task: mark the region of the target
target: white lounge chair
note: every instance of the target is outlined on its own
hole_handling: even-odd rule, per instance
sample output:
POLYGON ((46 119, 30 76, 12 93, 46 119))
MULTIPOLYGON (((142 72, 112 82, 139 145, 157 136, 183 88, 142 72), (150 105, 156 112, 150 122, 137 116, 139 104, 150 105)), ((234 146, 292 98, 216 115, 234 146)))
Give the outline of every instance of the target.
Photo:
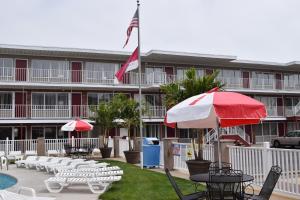
POLYGON ((63 158, 57 157, 53 157, 51 160, 37 163, 36 165, 36 169, 39 171, 46 170, 46 166, 48 165, 55 164, 59 163, 62 159, 63 161, 63 158))
POLYGON ((113 171, 120 170, 120 167, 116 166, 112 166, 110 167, 93 168, 93 167, 80 168, 66 171, 69 172, 92 172, 96 173, 98 172, 113 171))
POLYGON ((77 167, 77 169, 86 168, 101 168, 109 166, 111 164, 104 162, 99 162, 101 163, 97 163, 86 165, 81 165, 77 167))
POLYGON ((27 162, 25 166, 25 167, 30 169, 32 168, 36 168, 36 165, 43 162, 47 162, 51 160, 53 158, 51 157, 43 156, 39 156, 37 160, 27 162))
POLYGON ((58 156, 59 155, 59 151, 57 150, 48 150, 47 153, 48 156, 58 156))
POLYGON ((1 170, 5 169, 8 170, 8 160, 5 156, 1 156, 3 157, 0 157, 0 160, 1 164, 0 162, 1 168, 1 170))
POLYGON ((25 157, 32 156, 37 156, 37 151, 31 150, 26 150, 25 153, 25 157))
POLYGON ((114 171, 95 172, 97 173, 90 172, 61 172, 56 174, 55 176, 58 177, 68 178, 79 177, 100 177, 115 176, 119 176, 123 175, 123 170, 118 170, 114 171))
POLYGON ((64 159, 59 162, 55 164, 49 164, 45 165, 46 170, 48 173, 52 173, 56 167, 62 166, 66 166, 71 164, 73 162, 72 159, 68 158, 66 158, 64 159))
POLYGON ((0 200, 55 200, 55 198, 51 197, 37 197, 36 194, 35 190, 31 188, 21 187, 20 189, 19 187, 18 193, 14 193, 9 191, 4 190, 0 190, 0 200), (22 194, 20 194, 24 192, 28 193, 31 193, 31 196, 26 196, 22 194))
POLYGON ((112 183, 116 181, 120 181, 122 177, 120 176, 108 176, 110 177, 106 177, 86 178, 68 178, 56 177, 52 177, 44 181, 47 188, 49 192, 54 193, 58 193, 62 191, 64 187, 70 187, 71 185, 78 184, 83 185, 87 184, 91 192, 98 194, 102 194, 109 189, 112 183))
POLYGON ((66 166, 58 167, 54 168, 53 173, 54 171, 54 175, 55 174, 59 172, 71 169, 76 169, 79 167, 77 166, 86 165, 92 165, 96 163, 96 161, 92 160, 90 161, 73 161, 70 165, 66 166))
POLYGON ((8 160, 14 160, 12 161, 22 160, 23 158, 22 152, 20 151, 10 151, 7 156, 8 160))
POLYGON ((67 157, 59 157, 59 160, 55 163, 51 162, 47 163, 44 164, 44 168, 49 174, 50 172, 51 167, 59 165, 63 165, 68 164, 71 160, 71 158, 67 157))
POLYGON ((5 156, 5 152, 4 151, 0 151, 0 157, 3 156, 5 156))
POLYGON ((21 160, 15 161, 17 168, 24 167, 26 167, 26 163, 33 161, 36 161, 38 158, 38 156, 28 156, 25 160, 21 160))

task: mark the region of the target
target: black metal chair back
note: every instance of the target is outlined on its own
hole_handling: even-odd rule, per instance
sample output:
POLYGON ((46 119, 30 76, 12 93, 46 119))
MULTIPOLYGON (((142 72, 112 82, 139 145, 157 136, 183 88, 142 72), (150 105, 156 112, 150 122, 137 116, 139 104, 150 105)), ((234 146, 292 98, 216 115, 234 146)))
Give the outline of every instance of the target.
POLYGON ((184 196, 176 183, 175 180, 171 174, 169 170, 169 169, 166 168, 165 171, 168 178, 170 182, 176 193, 180 199, 181 200, 182 200, 184 196))
POLYGON ((277 183, 282 172, 282 169, 278 166, 272 166, 267 177, 259 194, 259 196, 266 200, 268 200, 270 198, 273 191, 277 183))
POLYGON ((209 171, 209 182, 207 183, 208 195, 210 200, 217 200, 230 199, 234 200, 239 199, 242 195, 242 179, 243 175, 242 171, 238 170, 231 170, 221 171, 217 171, 214 169, 209 171))
POLYGON ((221 167, 218 165, 220 165, 219 162, 212 162, 210 165, 209 170, 212 171, 220 172, 225 173, 230 170, 232 169, 231 164, 232 163, 222 162, 221 163, 221 167))
POLYGON ((64 144, 64 146, 65 152, 67 156, 71 155, 72 151, 72 146, 68 144, 64 144))

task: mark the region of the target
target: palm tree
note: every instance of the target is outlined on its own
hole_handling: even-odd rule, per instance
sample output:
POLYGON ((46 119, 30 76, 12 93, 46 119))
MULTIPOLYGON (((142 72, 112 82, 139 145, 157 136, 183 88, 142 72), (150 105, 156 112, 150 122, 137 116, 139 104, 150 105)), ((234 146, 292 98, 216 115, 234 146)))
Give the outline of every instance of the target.
POLYGON ((95 116, 91 118, 91 119, 95 121, 95 125, 100 127, 104 137, 103 138, 104 149, 108 147, 108 140, 106 139, 110 130, 115 127, 114 119, 116 118, 116 114, 112 108, 111 103, 112 102, 100 102, 98 106, 93 111, 95 112, 95 116))
POLYGON ((127 128, 128 129, 129 147, 129 151, 134 151, 135 149, 136 148, 132 146, 130 141, 132 137, 135 138, 136 136, 135 132, 132 136, 131 132, 132 129, 130 128, 136 127, 138 126, 140 121, 139 112, 139 103, 138 103, 133 99, 126 96, 122 94, 118 94, 120 95, 116 95, 114 99, 114 104, 115 108, 118 108, 118 117, 123 120, 122 125, 122 126, 127 128))
POLYGON ((91 108, 91 110, 95 113, 95 117, 90 118, 95 121, 96 126, 100 127, 101 132, 103 136, 102 138, 102 142, 104 146, 103 148, 100 148, 102 155, 102 157, 110 157, 111 152, 111 148, 108 147, 108 136, 109 132, 112 128, 116 127, 115 119, 117 118, 117 113, 115 108, 114 110, 113 102, 100 102, 96 108, 91 108))
MULTIPOLYGON (((187 70, 185 79, 181 81, 161 86, 161 90, 165 93, 164 103, 167 108, 168 109, 172 107, 182 101, 188 98, 208 91, 216 87, 221 88, 225 86, 221 82, 216 80, 219 72, 216 71, 209 75, 206 75, 201 77, 197 77, 195 68, 190 68, 192 69, 187 70)), ((196 160, 203 160, 203 152, 202 154, 203 149, 202 147, 204 130, 201 130, 198 138, 198 146, 199 144, 198 152, 196 152, 194 142, 195 138, 194 137, 198 131, 195 129, 193 129, 192 140, 194 154, 196 160)))

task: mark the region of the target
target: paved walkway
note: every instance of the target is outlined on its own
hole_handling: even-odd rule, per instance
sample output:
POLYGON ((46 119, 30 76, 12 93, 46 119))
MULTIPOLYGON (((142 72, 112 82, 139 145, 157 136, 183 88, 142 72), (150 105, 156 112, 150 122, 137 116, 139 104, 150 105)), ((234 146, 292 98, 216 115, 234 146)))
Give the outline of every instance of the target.
MULTIPOLYGON (((76 199, 93 200, 98 200, 98 195, 93 193, 89 190, 88 186, 77 186, 77 185, 66 188, 59 193, 49 193, 43 181, 54 175, 50 175, 45 172, 39 172, 35 170, 31 170, 23 168, 18 168, 14 165, 10 165, 8 171, 0 171, 2 173, 6 173, 12 175, 18 179, 18 183, 14 186, 8 189, 10 191, 16 192, 19 187, 22 186, 34 188, 36 191, 38 196, 50 197, 54 197, 58 200, 72 200, 76 199)), ((300 197, 289 196, 285 195, 286 194, 274 192, 270 200, 296 200, 300 197)), ((189 175, 187 171, 175 170, 171 172, 173 176, 183 178, 189 180, 189 175)), ((164 169, 158 168, 160 169, 150 169, 153 171, 160 173, 164 173, 164 169)), ((111 159, 120 161, 124 161, 124 159, 120 158, 115 159, 111 158, 111 159)), ((260 189, 255 187, 257 194, 260 189)))
POLYGON ((43 181, 54 175, 50 175, 45 172, 39 172, 35 170, 31 170, 23 168, 16 168, 16 165, 9 165, 9 170, 7 171, 0 171, 2 173, 6 173, 11 175, 17 178, 18 179, 18 183, 14 186, 8 189, 10 191, 17 192, 17 189, 21 186, 23 186, 33 188, 36 190, 37 196, 51 197, 55 197, 56 199, 57 200, 75 200, 79 199, 88 200, 97 200, 99 195, 91 193, 91 192, 86 184, 86 186, 79 186, 75 185, 68 188, 66 188, 59 193, 49 193, 43 181))

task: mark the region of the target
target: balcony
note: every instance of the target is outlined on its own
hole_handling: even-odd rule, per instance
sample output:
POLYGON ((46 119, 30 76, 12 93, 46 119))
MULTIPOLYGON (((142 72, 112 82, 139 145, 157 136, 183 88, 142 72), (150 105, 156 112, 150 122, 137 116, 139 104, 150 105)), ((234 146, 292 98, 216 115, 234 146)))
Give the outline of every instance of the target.
MULTIPOLYGON (((130 72, 125 74, 122 82, 120 82, 114 77, 115 72, 111 71, 101 71, 79 70, 67 70, 61 69, 57 70, 51 69, 34 69, 30 68, 24 69, 8 68, 2 67, 0 70, 0 82, 14 82, 21 83, 19 82, 34 83, 57 84, 74 84, 95 85, 99 85, 128 86, 138 86, 139 82, 139 75, 135 72, 130 72)), ((279 90, 292 91, 300 91, 300 83, 294 80, 285 81, 272 78, 267 79, 261 78, 249 78, 227 77, 217 77, 218 80, 225 84, 225 89, 250 90, 271 90, 275 91, 279 90)), ((146 87, 147 86, 158 87, 163 84, 166 84, 178 81, 177 76, 167 74, 164 72, 153 72, 147 74, 143 73, 141 74, 142 86, 146 87)))
POLYGON ((285 115, 288 117, 300 116, 300 108, 297 106, 288 106, 286 107, 285 108, 285 115))
MULTIPOLYGON (((95 116, 92 108, 96 106, 80 105, 12 105, 0 104, 0 119, 69 119, 78 117, 83 118, 89 118, 95 116)), ((157 119, 158 118, 160 119, 165 117, 166 110, 164 106, 147 106, 147 112, 143 116, 143 118, 157 119)))
MULTIPOLYGON (((139 85, 139 78, 138 73, 134 72, 130 72, 125 74, 122 82, 119 82, 115 77, 115 72, 111 71, 100 71, 78 70, 63 70, 41 69, 33 69, 29 68, 27 69, 5 68, 0 68, 0 82, 21 82, 36 83, 59 84, 76 84, 99 85, 139 85)), ((177 78, 173 75, 169 75, 165 73, 160 73, 155 72, 148 74, 142 73, 141 78, 142 82, 140 83, 144 86, 160 86, 158 85, 174 82, 177 78)))

